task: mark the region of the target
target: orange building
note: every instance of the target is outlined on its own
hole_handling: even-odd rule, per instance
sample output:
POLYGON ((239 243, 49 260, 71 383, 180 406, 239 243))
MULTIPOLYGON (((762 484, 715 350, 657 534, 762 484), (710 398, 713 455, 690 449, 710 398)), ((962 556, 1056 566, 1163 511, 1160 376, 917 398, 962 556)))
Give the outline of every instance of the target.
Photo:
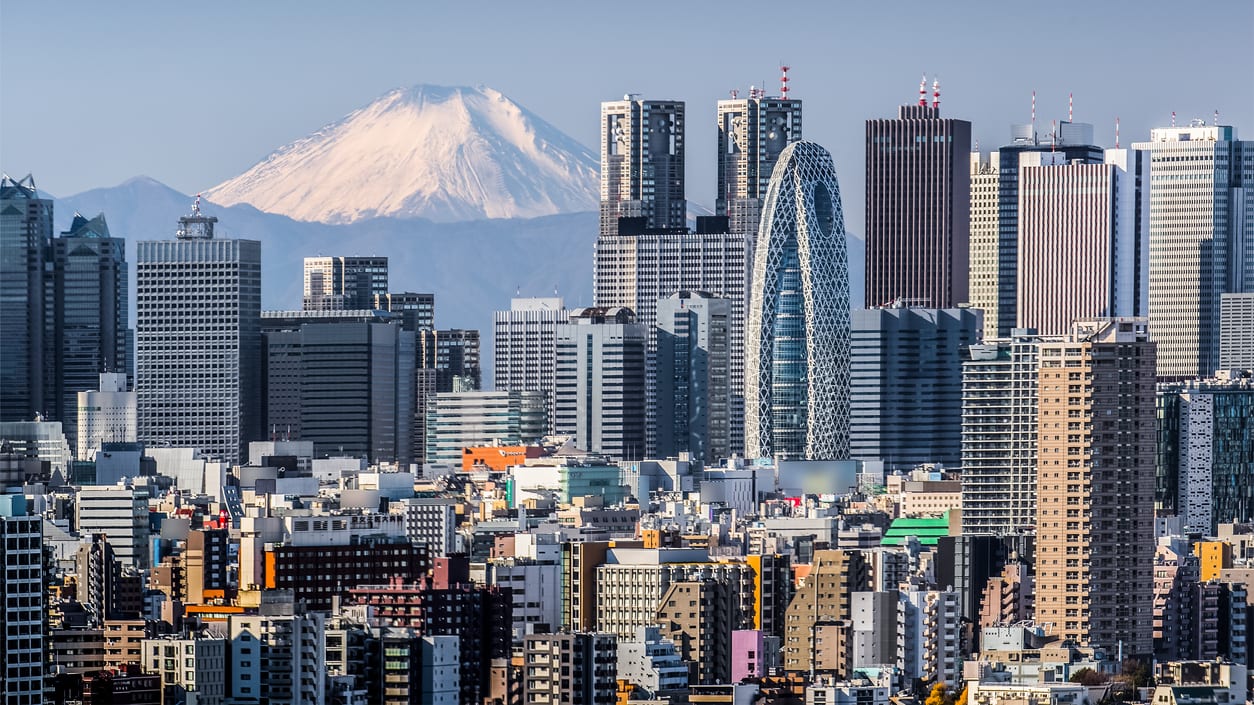
POLYGON ((513 465, 523 464, 527 459, 538 458, 544 456, 544 449, 539 446, 490 446, 486 447, 465 448, 463 452, 462 471, 467 472, 484 469, 499 472, 503 472, 513 465))

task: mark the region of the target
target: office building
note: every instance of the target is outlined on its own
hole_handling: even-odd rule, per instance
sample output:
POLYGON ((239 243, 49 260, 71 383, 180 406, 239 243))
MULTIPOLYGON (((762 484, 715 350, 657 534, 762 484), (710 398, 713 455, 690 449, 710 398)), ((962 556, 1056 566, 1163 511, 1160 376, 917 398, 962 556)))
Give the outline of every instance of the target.
POLYGON ((1254 188, 1249 187, 1254 180, 1254 142, 1238 140, 1235 127, 1195 122, 1188 126, 1152 129, 1149 141, 1133 144, 1136 150, 1147 152, 1150 161, 1149 312, 1151 337, 1158 343, 1158 376, 1173 378, 1210 376, 1219 366, 1221 294, 1254 292, 1254 188))
POLYGON ((732 306, 730 301, 702 292, 680 291, 657 303, 657 362, 656 457, 670 458, 686 452, 697 462, 712 466, 733 454, 733 416, 731 412, 731 340, 732 306))
POLYGON ((745 339, 745 444, 748 457, 846 459, 849 453, 849 292, 847 250, 839 187, 830 153, 812 142, 795 142, 784 149, 772 176, 754 254, 745 339))
POLYGON ((732 632, 741 625, 739 596, 733 583, 714 579, 684 580, 671 583, 658 603, 656 618, 662 635, 674 642, 680 656, 691 664, 689 682, 695 684, 712 684, 729 682, 731 678, 733 653, 732 648, 732 632))
POLYGON ((1155 348, 1145 318, 1079 320, 1065 341, 1041 343, 1039 351, 1039 386, 1035 620, 1054 624, 1054 634, 1084 645, 1146 658, 1152 655, 1154 516, 1152 511, 1155 428, 1155 348))
POLYGON ((231 614, 227 620, 230 643, 229 685, 227 699, 233 702, 263 701, 275 705, 318 705, 324 702, 326 685, 325 650, 322 640, 326 618, 324 613, 305 610, 300 603, 293 603, 291 592, 276 590, 261 592, 261 603, 256 614, 231 614))
POLYGON ((756 237, 770 177, 782 151, 790 143, 802 139, 802 104, 800 100, 759 95, 754 90, 750 97, 717 101, 718 146, 717 189, 715 200, 715 215, 728 217, 730 232, 752 239, 756 237))
POLYGON ((363 257, 322 256, 304 258, 303 310, 360 310, 373 308, 377 296, 388 296, 388 257, 363 257))
POLYGON ((73 457, 68 441, 64 434, 61 421, 40 421, 27 421, 0 422, 0 437, 10 449, 20 457, 49 462, 49 471, 67 473, 73 457))
POLYGON ((388 311, 401 314, 406 329, 414 331, 425 330, 434 330, 435 304, 435 295, 427 293, 401 292, 375 295, 369 308, 388 311))
POLYGON ((746 279, 752 243, 742 234, 731 232, 726 217, 698 217, 694 232, 684 228, 658 229, 644 227, 640 219, 622 221, 617 234, 600 236, 595 247, 594 284, 594 306, 606 308, 623 307, 633 310, 637 322, 646 327, 648 338, 647 376, 648 424, 646 431, 649 455, 657 455, 655 444, 658 374, 656 332, 658 302, 680 291, 701 291, 731 301, 731 400, 733 452, 742 452, 744 336, 746 279))
POLYGON ((973 309, 935 309, 897 306, 852 311, 851 318, 850 375, 850 455, 859 459, 882 459, 887 470, 902 471, 923 464, 939 464, 953 468, 959 467, 961 459, 962 360, 967 348, 978 341, 982 326, 981 312, 973 309))
POLYGON ((75 213, 70 229, 51 241, 51 270, 49 306, 51 338, 45 341, 54 353, 51 388, 54 418, 62 421, 67 437, 77 452, 78 393, 94 389, 101 373, 121 373, 124 381, 133 373, 131 360, 132 334, 128 327, 128 277, 124 239, 111 237, 103 213, 89 220, 75 213))
POLYGON ((617 653, 617 639, 613 634, 595 633, 528 634, 523 643, 523 698, 526 703, 548 703, 552 705, 610 705, 616 702, 617 653))
POLYGON ((1240 294, 1226 293, 1221 295, 1219 370, 1243 369, 1254 369, 1254 292, 1240 294))
POLYGON ((632 94, 619 101, 603 102, 601 108, 601 178, 600 235, 605 236, 618 233, 618 218, 643 218, 648 228, 684 228, 687 217, 685 190, 684 102, 678 101, 641 100, 632 94))
POLYGON ((480 344, 480 335, 478 330, 465 329, 425 330, 419 329, 417 333, 417 350, 418 368, 436 369, 436 392, 441 393, 460 391, 475 391, 481 389, 480 344))
POLYGON ((93 460, 102 443, 134 443, 137 439, 137 397, 135 391, 127 391, 127 378, 125 373, 101 373, 98 377, 99 382, 96 389, 91 391, 81 391, 77 393, 77 448, 76 455, 79 460, 93 460))
POLYGON ((553 426, 557 433, 574 437, 575 445, 582 450, 619 459, 639 459, 645 457, 645 404, 647 327, 636 321, 632 310, 625 308, 585 308, 572 311, 569 322, 558 326, 556 337, 555 417, 553 426))
POLYGON ((465 449, 484 446, 521 445, 534 443, 544 436, 548 428, 545 399, 542 392, 528 391, 501 391, 483 392, 437 393, 428 405, 426 431, 426 464, 461 469, 465 449))
POLYGON ((514 298, 508 311, 494 312, 493 369, 493 388, 498 391, 536 391, 544 393, 551 431, 553 419, 553 401, 557 326, 568 321, 569 313, 560 297, 544 298, 514 298))
POLYGON ((213 458, 230 464, 242 461, 247 442, 261 437, 261 389, 264 364, 261 353, 260 314, 261 290, 261 243, 255 240, 214 238, 215 217, 203 215, 197 202, 190 215, 180 218, 176 240, 139 242, 137 260, 136 383, 139 440, 151 446, 193 447, 213 458))
MULTIPOLYGON (((1093 125, 1068 120, 1052 125, 1049 134, 1038 134, 1035 122, 1011 126, 1012 141, 997 151, 998 182, 997 193, 998 231, 996 255, 997 326, 995 337, 1010 337, 1018 321, 1017 302, 1020 287, 1018 281, 1019 257, 1019 164, 1023 155, 1037 153, 1052 153, 1069 163, 1100 164, 1104 159, 1104 149, 1093 144, 1093 125)), ((981 262, 976 265, 981 271, 991 272, 991 258, 994 254, 986 248, 981 255, 981 262)), ((984 278, 984 285, 991 287, 995 283, 984 278)), ((979 298, 986 299, 989 294, 986 288, 979 298)))
POLYGON ((1042 339, 1031 330, 1015 330, 1012 338, 987 340, 982 344, 970 346, 962 372, 962 475, 962 532, 966 535, 1013 535, 1033 532, 1036 526, 1038 346, 1042 339))
POLYGON ((350 544, 339 544, 331 540, 321 543, 289 543, 265 547, 262 560, 265 567, 264 589, 290 591, 294 598, 312 611, 330 611, 339 598, 345 597, 353 587, 384 584, 391 580, 414 584, 425 576, 430 567, 430 560, 425 547, 413 544, 405 538, 367 534, 350 544))
POLYGON ((43 702, 45 641, 46 629, 43 545, 43 518, 28 514, 25 497, 21 494, 0 494, 0 545, 5 547, 0 553, 0 598, 5 606, 0 612, 0 662, 4 677, 0 679, 0 701, 14 705, 38 705, 43 702))
POLYGON ((1070 163, 1058 152, 1031 152, 1020 155, 1016 328, 1035 329, 1042 335, 1065 335, 1073 321, 1084 318, 1131 316, 1145 316, 1148 293, 1148 201, 1141 187, 1148 184, 1144 155, 1134 150, 1106 149, 1104 163, 1070 163))
POLYGON ((999 216, 999 156, 996 151, 985 156, 973 151, 970 157, 969 269, 967 303, 973 308, 983 311, 984 329, 982 338, 990 339, 998 337, 999 216))
POLYGON ((266 312, 263 316, 265 365, 265 430, 290 438, 313 442, 316 457, 347 454, 367 458, 370 463, 391 462, 407 465, 411 461, 414 406, 415 333, 404 329, 397 315, 373 310, 342 311, 329 316, 322 311, 296 312, 266 312))
POLYGON ((33 177, 29 175, 18 181, 4 174, 0 181, 0 298, 5 303, 0 308, 0 330, 5 331, 0 344, 0 421, 30 421, 38 414, 51 416, 56 410, 56 399, 46 397, 48 383, 45 376, 52 375, 51 340, 46 340, 48 319, 45 309, 48 248, 53 234, 53 200, 39 196, 33 177))
POLYGON ((1159 424, 1160 433, 1170 434, 1159 441, 1158 504, 1181 518, 1183 531, 1188 534, 1216 535, 1219 524, 1248 522, 1254 517, 1254 381, 1251 370, 1235 376, 1223 372, 1215 378, 1163 385, 1159 390, 1159 408, 1163 414, 1159 424))
POLYGON ((927 106, 922 90, 918 104, 899 106, 897 119, 871 119, 866 121, 866 284, 865 293, 867 305, 886 305, 899 299, 927 307, 948 308, 967 301, 970 194, 969 154, 971 143, 971 122, 940 117, 938 82, 932 104, 927 106))
POLYGON ((149 553, 149 516, 148 503, 142 492, 127 486, 82 487, 75 496, 75 526, 80 536, 89 536, 100 534, 107 536, 114 555, 123 568, 129 567, 142 572, 150 566, 149 553))

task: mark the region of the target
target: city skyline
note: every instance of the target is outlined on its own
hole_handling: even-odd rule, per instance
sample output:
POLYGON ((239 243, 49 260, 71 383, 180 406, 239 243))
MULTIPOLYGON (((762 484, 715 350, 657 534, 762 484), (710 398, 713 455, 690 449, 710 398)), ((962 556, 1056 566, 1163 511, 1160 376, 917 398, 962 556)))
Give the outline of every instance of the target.
MULTIPOLYGON (((1145 138, 1151 128, 1169 125, 1173 109, 1183 124, 1193 117, 1209 121, 1217 108, 1223 124, 1254 124, 1254 71, 1242 49, 1254 19, 1254 7, 1233 1, 1218 8, 1231 19, 1205 28, 1159 21, 1166 3, 1065 4, 1051 13, 1048 24, 1067 25, 1067 51, 1052 51, 1047 37, 1026 61, 987 61, 990 55, 1019 52, 1024 38, 1040 36, 1032 9, 986 4, 948 15, 917 9, 918 22, 900 22, 896 11, 858 6, 815 9, 812 21, 789 27, 796 36, 758 42, 759 50, 728 55, 716 65, 692 62, 678 70, 669 52, 642 52, 630 62, 617 61, 598 45, 599 12, 577 5, 554 6, 565 30, 557 33, 548 17, 509 9, 470 16, 454 7, 393 8, 398 21, 341 17, 329 6, 260 9, 147 6, 105 12, 89 6, 5 7, 0 56, 7 66, 37 65, 39 72, 10 72, 0 90, 0 147, 7 171, 40 175, 40 186, 58 198, 146 174, 185 193, 197 193, 242 172, 278 146, 316 130, 395 87, 419 84, 490 85, 538 113, 586 146, 596 147, 596 104, 633 91, 648 99, 683 100, 689 104, 688 200, 715 208, 715 103, 737 87, 745 95, 751 83, 777 94, 780 62, 792 65, 792 95, 807 103, 807 136, 832 151, 849 202, 862 201, 862 122, 910 102, 920 73, 941 78, 943 115, 973 122, 973 141, 986 151, 1009 142, 1009 124, 1028 121, 1032 90, 1037 92, 1038 125, 1066 117, 1068 94, 1075 94, 1075 119, 1095 124, 1097 143, 1113 147, 1114 119, 1120 117, 1124 142, 1145 138), (1120 74, 1124 52, 1109 39, 1112 26, 1148 45, 1209 46, 1206 72, 1184 62, 1158 61, 1152 79, 1120 74), (242 51, 179 51, 181 28, 230 37, 242 51), (471 23, 497 51, 469 52, 435 29, 471 23), (21 106, 66 103, 71 97, 95 105, 94 120, 84 123, 71 110, 31 111, 21 106), (189 95, 204 95, 204 110, 181 111, 179 120, 153 120, 189 95), (67 47, 91 46, 101 35, 116 39, 110 52, 90 56, 67 47), (875 71, 842 71, 868 57, 877 62, 875 71), (318 47, 347 42, 358 51, 322 52, 318 47), (410 27, 423 41, 394 41, 403 28, 410 27), (936 37, 964 37, 980 41, 944 42, 936 37), (860 32, 866 26, 890 31, 860 32)), ((688 8, 667 8, 676 19, 645 35, 649 45, 679 42, 697 55, 740 31, 731 13, 704 13, 688 8), (691 33, 695 21, 710 31, 691 33)), ((618 18, 624 31, 637 34, 649 12, 618 18)), ((862 212, 850 208, 849 232, 862 234, 862 212)))

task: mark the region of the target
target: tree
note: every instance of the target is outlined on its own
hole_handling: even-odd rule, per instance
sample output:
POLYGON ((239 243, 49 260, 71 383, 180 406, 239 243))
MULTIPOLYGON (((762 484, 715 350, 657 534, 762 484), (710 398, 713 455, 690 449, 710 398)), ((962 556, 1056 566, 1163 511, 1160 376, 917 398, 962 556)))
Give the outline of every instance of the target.
POLYGON ((924 705, 955 705, 955 700, 953 691, 944 682, 937 682, 932 687, 928 696, 925 701, 924 705))
POLYGON ((1103 684, 1106 680, 1102 675, 1090 668, 1084 667, 1074 672, 1069 680, 1073 683, 1077 683, 1086 686, 1095 686, 1103 684))

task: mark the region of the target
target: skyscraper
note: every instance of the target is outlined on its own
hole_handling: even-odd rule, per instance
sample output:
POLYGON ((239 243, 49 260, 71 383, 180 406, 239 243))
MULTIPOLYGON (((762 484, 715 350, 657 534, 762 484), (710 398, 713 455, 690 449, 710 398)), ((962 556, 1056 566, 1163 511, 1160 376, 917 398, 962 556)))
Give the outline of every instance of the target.
POLYGON ((802 106, 800 100, 791 100, 784 97, 766 97, 751 91, 751 97, 717 101, 718 148, 717 189, 715 204, 716 215, 728 217, 731 232, 754 238, 758 229, 762 206, 774 166, 787 144, 802 139, 802 106))
MULTIPOLYGON (((983 247, 980 251, 981 260, 972 266, 979 270, 992 273, 990 258, 996 256, 996 279, 982 278, 982 287, 996 287, 997 305, 997 331, 990 336, 1009 337, 1017 324, 1018 276, 1020 161, 1023 155, 1036 152, 1047 152, 1058 154, 1069 163, 1099 164, 1103 162, 1103 149, 1093 145, 1093 128, 1091 124, 1063 121, 1052 127, 1048 135, 1042 136, 1037 133, 1035 123, 1011 126, 1012 142, 997 151, 997 167, 999 174, 997 189, 998 236, 995 253, 983 247)), ((986 289, 975 295, 984 301, 990 295, 986 289)))
POLYGON ((1033 532, 1036 526, 1038 345, 1042 339, 1031 330, 1015 330, 1011 338, 985 340, 982 344, 970 346, 962 373, 962 531, 964 535, 976 534, 1005 536, 1033 532))
POLYGON ((647 331, 644 325, 636 322, 631 309, 584 308, 571 311, 569 322, 558 326, 556 334, 555 429, 557 433, 572 436, 580 449, 621 459, 643 458, 645 441, 645 354, 647 331))
POLYGON ((830 154, 816 143, 802 141, 789 145, 780 156, 771 178, 755 249, 747 320, 745 366, 745 452, 752 457, 843 459, 849 454, 849 356, 850 332, 847 248, 838 181, 830 154))
POLYGON ((126 373, 100 373, 97 389, 78 392, 76 417, 77 440, 75 454, 78 460, 91 460, 102 443, 136 442, 137 438, 137 398, 134 391, 127 391, 126 373))
POLYGON ((1150 285, 1148 306, 1152 338, 1158 342, 1158 375, 1166 377, 1208 377, 1219 367, 1221 294, 1254 292, 1254 157, 1254 141, 1239 141, 1234 126, 1206 125, 1197 120, 1189 126, 1153 129, 1148 142, 1134 143, 1134 149, 1150 153, 1149 275, 1150 285))
POLYGON ((971 124, 967 121, 940 117, 939 84, 935 83, 933 105, 927 106, 922 83, 918 105, 900 106, 897 119, 871 119, 866 122, 866 298, 867 305, 885 305, 899 299, 928 307, 949 308, 968 301, 968 253, 970 194, 969 154, 971 141, 971 124))
POLYGON ((1065 341, 1041 343, 1039 354, 1035 620, 1054 624, 1054 634, 1081 644, 1142 657, 1152 655, 1154 522, 1153 512, 1155 445, 1155 343, 1151 341, 1145 318, 1079 320, 1065 341))
POLYGON ((261 244, 255 240, 214 238, 215 217, 202 215, 197 202, 190 215, 180 218, 177 239, 138 243, 136 331, 138 422, 139 440, 154 446, 193 447, 222 462, 237 463, 244 457, 247 443, 261 436, 260 402, 262 369, 260 323, 261 283, 261 244))
POLYGON ((46 630, 42 516, 28 514, 25 497, 19 484, 13 489, 0 488, 0 544, 5 548, 0 554, 0 599, 4 600, 5 609, 0 611, 0 661, 4 669, 4 677, 0 679, 0 701, 10 705, 37 705, 42 702, 45 668, 46 630), (16 494, 7 493, 16 490, 16 494))
POLYGON ((604 236, 618 233, 618 218, 644 218, 646 226, 652 228, 682 228, 687 223, 684 170, 684 102, 641 100, 629 94, 623 100, 601 103, 601 201, 600 234, 604 236))
POLYGON ((402 326, 399 315, 375 311, 356 311, 353 321, 347 316, 295 316, 295 325, 284 324, 282 318, 303 312, 268 312, 263 319, 267 371, 265 427, 299 440, 312 441, 317 456, 343 452, 368 459, 371 463, 390 462, 406 465, 411 461, 414 406, 415 334, 402 326))
POLYGON ((680 291, 659 302, 657 314, 657 441, 656 452, 659 457, 675 457, 681 452, 688 452, 696 462, 715 466, 720 459, 730 457, 732 445, 730 325, 732 302, 701 292, 680 291))
POLYGON ((377 294, 372 297, 372 302, 369 308, 388 311, 401 314, 406 328, 414 331, 425 330, 434 330, 435 306, 435 295, 430 293, 401 292, 397 293, 377 294))
POLYGON ((993 151, 986 160, 979 152, 973 151, 970 156, 970 186, 968 302, 972 307, 984 311, 984 338, 990 339, 998 337, 998 281, 999 263, 998 259, 999 215, 999 154, 993 151))
POLYGON ((650 412, 647 438, 650 456, 654 453, 657 405, 653 397, 657 390, 656 335, 655 325, 658 302, 679 291, 703 291, 731 302, 731 364, 732 452, 741 452, 743 445, 743 388, 745 292, 748 260, 751 245, 744 235, 730 232, 726 217, 698 217, 695 232, 682 228, 660 229, 643 228, 639 219, 623 222, 617 234, 600 236, 595 247, 594 300, 598 308, 630 308, 648 333, 648 408, 650 412))
POLYGON ((539 391, 545 395, 550 431, 552 427, 556 340, 557 325, 569 322, 569 313, 560 297, 545 298, 513 298, 509 311, 498 311, 494 313, 493 370, 494 389, 498 391, 539 391))
POLYGON ((1084 318, 1145 315, 1148 292, 1148 199, 1143 198, 1144 160, 1139 152, 1122 149, 1106 150, 1104 163, 1070 162, 1058 152, 1033 152, 1020 155, 1016 328, 1032 328, 1044 335, 1065 335, 1073 321, 1084 318))
POLYGON ((419 328, 418 335, 417 365, 421 368, 434 368, 436 372, 436 390, 441 393, 457 391, 473 391, 481 388, 480 335, 478 330, 470 329, 424 330, 419 328))
POLYGON ((1254 369, 1254 291, 1245 293, 1225 293, 1221 297, 1219 361, 1219 369, 1254 369))
POLYGON ((46 397, 46 377, 53 372, 45 338, 47 332, 45 262, 53 230, 53 201, 39 196, 32 175, 17 181, 4 174, 0 181, 0 319, 0 421, 30 421, 37 414, 53 415, 56 410, 56 399, 46 397))
POLYGON ((124 381, 132 375, 131 351, 133 340, 128 325, 128 275, 124 239, 111 237, 103 213, 89 220, 75 213, 70 229, 51 241, 51 261, 52 267, 50 309, 51 349, 54 353, 52 388, 56 406, 55 417, 62 421, 67 438, 77 446, 78 393, 96 389, 100 373, 122 373, 124 381))
POLYGON ((980 339, 981 314, 973 309, 942 309, 896 306, 853 311, 851 323, 850 372, 850 454, 856 458, 883 460, 887 470, 908 470, 919 464, 936 463, 956 469, 961 461, 962 360, 967 348, 980 339))
POLYGON ((361 257, 323 256, 304 258, 303 305, 304 310, 361 310, 373 308, 376 296, 386 296, 388 292, 388 257, 361 257))

